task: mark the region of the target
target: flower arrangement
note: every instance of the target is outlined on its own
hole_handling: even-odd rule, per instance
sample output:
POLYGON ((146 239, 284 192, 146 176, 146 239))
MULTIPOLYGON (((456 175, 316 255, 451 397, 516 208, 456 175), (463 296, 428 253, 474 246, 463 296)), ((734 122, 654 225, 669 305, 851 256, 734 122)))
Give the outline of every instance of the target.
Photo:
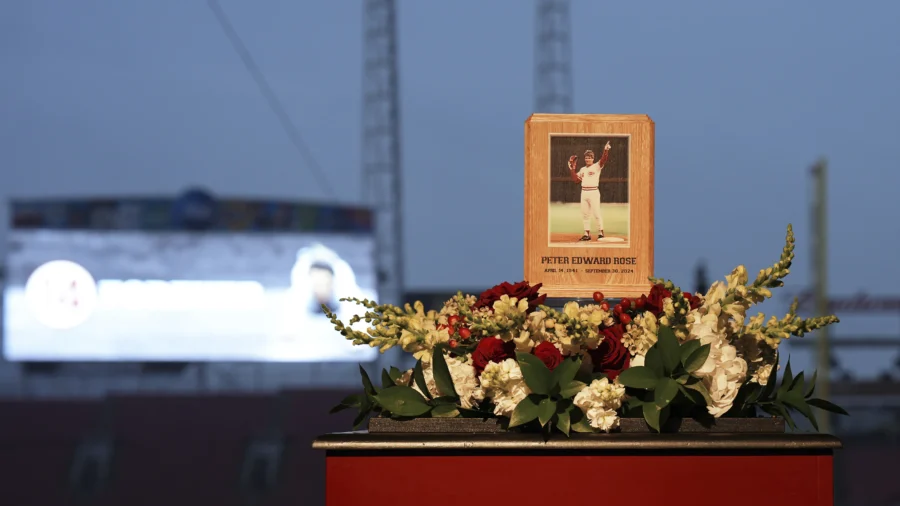
POLYGON ((357 407, 356 428, 370 415, 395 418, 450 417, 498 418, 507 429, 571 432, 611 432, 623 417, 643 418, 654 431, 661 431, 669 418, 756 417, 760 411, 783 418, 795 429, 794 412, 804 416, 818 429, 812 407, 846 415, 842 408, 814 396, 816 376, 806 381, 803 371, 794 376, 788 361, 777 387, 780 342, 839 321, 834 315, 805 319, 798 317, 796 299, 785 317, 748 316, 749 308, 772 296, 771 289, 782 286, 794 256, 794 237, 790 225, 781 258, 750 282, 745 266, 737 266, 725 280, 713 283, 705 295, 686 293, 668 280, 653 278, 650 292, 634 300, 622 299, 612 307, 601 292, 594 293, 593 304, 566 303, 561 311, 546 306, 539 285, 501 283, 476 297, 459 293, 439 310, 426 311, 420 301, 402 308, 366 300, 348 299, 368 308, 364 315, 352 318, 350 326, 365 320, 369 327, 365 332, 347 326, 324 308, 337 330, 353 343, 386 350, 398 346, 418 360, 413 368, 404 372, 394 368, 382 371, 381 386, 376 387, 361 367, 364 393, 347 397, 331 411, 357 407))

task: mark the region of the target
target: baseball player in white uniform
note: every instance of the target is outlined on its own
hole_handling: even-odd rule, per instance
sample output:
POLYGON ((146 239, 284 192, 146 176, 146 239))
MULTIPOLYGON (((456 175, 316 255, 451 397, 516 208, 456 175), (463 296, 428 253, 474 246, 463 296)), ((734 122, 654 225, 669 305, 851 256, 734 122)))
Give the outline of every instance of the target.
POLYGON ((581 209, 584 227, 584 234, 579 241, 591 241, 590 233, 591 217, 598 223, 598 241, 604 237, 603 224, 600 209, 599 177, 606 163, 611 146, 608 141, 604 148, 603 153, 598 161, 594 164, 594 151, 588 150, 584 153, 585 165, 576 172, 577 155, 572 155, 569 160, 569 167, 572 178, 581 184, 581 209))

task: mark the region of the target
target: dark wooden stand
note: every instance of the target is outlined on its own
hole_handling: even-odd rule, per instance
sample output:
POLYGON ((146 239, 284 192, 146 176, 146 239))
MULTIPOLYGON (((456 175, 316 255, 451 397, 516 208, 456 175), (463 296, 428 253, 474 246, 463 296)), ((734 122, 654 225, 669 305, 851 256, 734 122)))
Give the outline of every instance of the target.
POLYGON ((351 432, 327 434, 316 439, 312 447, 326 451, 326 505, 331 506, 357 506, 363 504, 399 506, 460 506, 482 504, 505 504, 545 506, 565 504, 700 506, 755 506, 787 503, 793 506, 833 506, 833 451, 842 446, 839 440, 831 435, 759 433, 643 434, 630 433, 562 436, 556 435, 546 443, 536 434, 419 434, 351 432))

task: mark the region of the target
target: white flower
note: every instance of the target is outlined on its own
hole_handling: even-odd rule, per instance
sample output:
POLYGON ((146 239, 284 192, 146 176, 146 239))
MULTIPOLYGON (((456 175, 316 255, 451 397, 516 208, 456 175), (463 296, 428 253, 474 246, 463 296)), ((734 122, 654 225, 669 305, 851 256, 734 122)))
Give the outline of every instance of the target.
POLYGON ((725 374, 716 374, 704 382, 709 392, 711 404, 707 406, 708 412, 714 417, 718 418, 730 410, 741 386, 742 382, 729 381, 725 374))
POLYGON ((525 383, 521 370, 516 360, 510 358, 500 362, 492 362, 487 364, 480 377, 481 385, 485 397, 490 398, 495 406, 494 413, 498 416, 510 416, 518 404, 531 392, 525 383))
POLYGON ((645 364, 645 356, 643 355, 637 355, 631 358, 629 367, 637 367, 644 366, 645 364))
POLYGON ((468 409, 478 402, 484 400, 484 393, 478 382, 474 368, 471 364, 471 360, 465 362, 453 357, 446 357, 446 361, 452 378, 455 390, 459 397, 461 407, 468 409))
POLYGON ((619 426, 619 420, 616 410, 620 408, 625 395, 625 387, 615 383, 609 383, 607 377, 594 381, 588 386, 581 390, 575 397, 573 403, 583 411, 591 426, 607 432, 619 426))
POLYGON ((709 393, 711 400, 711 404, 707 406, 709 413, 715 417, 719 417, 726 413, 731 408, 739 390, 747 378, 748 366, 746 361, 737 355, 737 351, 734 346, 726 344, 724 339, 710 343, 710 356, 701 368, 694 372, 694 375, 701 378, 709 393))

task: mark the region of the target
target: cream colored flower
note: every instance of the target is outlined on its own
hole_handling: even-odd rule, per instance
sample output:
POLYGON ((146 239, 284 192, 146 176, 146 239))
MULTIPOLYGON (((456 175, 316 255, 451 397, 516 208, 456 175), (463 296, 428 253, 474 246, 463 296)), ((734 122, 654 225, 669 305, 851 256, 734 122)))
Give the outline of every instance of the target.
POLYGON ((407 386, 411 380, 413 376, 413 369, 409 369, 401 374, 395 381, 395 385, 407 386))
POLYGON ((628 325, 622 339, 622 343, 628 349, 632 356, 641 356, 646 355, 647 351, 655 344, 658 338, 658 333, 659 325, 655 316, 651 312, 646 312, 635 317, 632 323, 628 325))
POLYGON ((615 383, 610 383, 607 378, 592 381, 592 383, 577 393, 573 401, 584 413, 593 428, 608 432, 618 426, 619 422, 617 411, 620 408, 625 395, 625 387, 615 383))
POLYGON ((751 378, 751 381, 758 383, 762 386, 766 386, 773 369, 773 364, 766 364, 759 367, 755 373, 751 378))
POLYGON ((533 349, 536 344, 531 338, 531 333, 525 329, 512 339, 516 343, 516 352, 529 352, 533 349))
POLYGON ((529 306, 527 299, 518 300, 517 298, 503 294, 499 300, 495 301, 493 305, 494 315, 511 317, 525 313, 529 306))
POLYGON ((705 299, 703 307, 708 307, 713 304, 719 303, 725 296, 726 290, 726 286, 720 281, 715 281, 711 286, 704 298, 705 299))
POLYGON ((495 405, 494 414, 498 416, 510 416, 519 402, 531 393, 524 381, 521 370, 516 360, 510 358, 498 363, 494 362, 488 363, 480 377, 481 386, 485 397, 491 399, 495 405))
POLYGON ((675 314, 674 302, 672 298, 664 298, 663 301, 663 311, 668 319, 674 318, 675 314))
POLYGON ((733 270, 731 274, 726 276, 727 288, 728 290, 735 289, 742 286, 746 289, 746 284, 748 281, 748 274, 745 266, 739 265, 733 270))

